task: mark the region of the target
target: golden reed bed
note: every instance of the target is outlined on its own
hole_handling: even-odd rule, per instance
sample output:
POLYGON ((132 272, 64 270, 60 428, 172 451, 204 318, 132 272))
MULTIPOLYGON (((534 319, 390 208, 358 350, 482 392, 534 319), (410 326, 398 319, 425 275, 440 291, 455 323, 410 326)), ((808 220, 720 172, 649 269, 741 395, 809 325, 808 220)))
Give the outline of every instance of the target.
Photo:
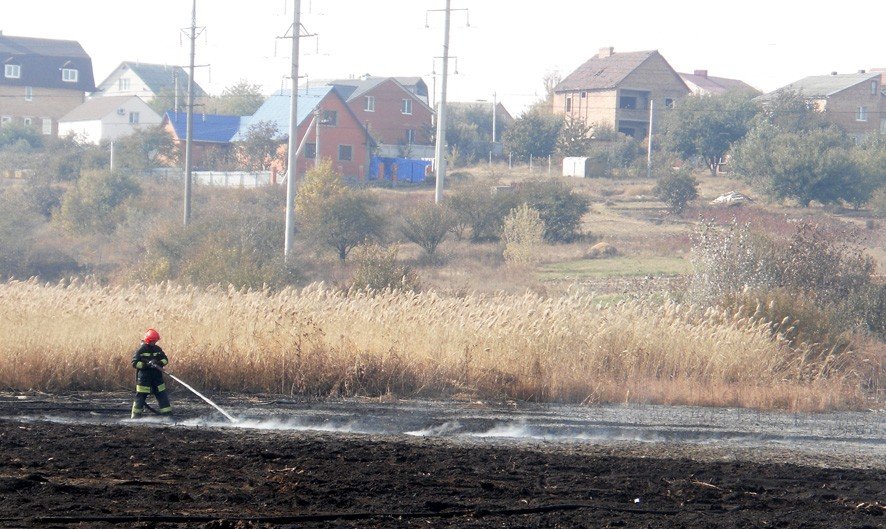
POLYGON ((49 391, 131 389, 133 376, 129 360, 144 330, 150 326, 159 329, 174 373, 199 387, 216 392, 254 392, 324 396, 358 395, 400 397, 514 399, 578 403, 641 402, 814 410, 862 406, 867 398, 856 369, 840 368, 832 357, 814 361, 770 335, 766 323, 694 307, 636 301, 600 307, 590 295, 574 294, 552 299, 532 295, 471 295, 458 297, 429 292, 346 293, 318 285, 275 292, 216 288, 202 289, 172 285, 105 287, 79 282, 46 285, 33 280, 0 283, 0 334, 4 344, 0 359, 0 389, 49 391))

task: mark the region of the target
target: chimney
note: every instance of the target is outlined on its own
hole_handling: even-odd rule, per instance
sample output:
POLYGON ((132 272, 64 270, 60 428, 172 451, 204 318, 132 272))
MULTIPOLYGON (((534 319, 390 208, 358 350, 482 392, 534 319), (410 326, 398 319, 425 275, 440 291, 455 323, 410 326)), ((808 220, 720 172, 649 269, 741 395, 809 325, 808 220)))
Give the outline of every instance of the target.
POLYGON ((597 58, 607 58, 613 55, 614 53, 614 47, 602 47, 604 48, 600 48, 598 54, 597 53, 597 58))
POLYGON ((694 70, 694 75, 699 76, 706 78, 708 77, 708 70, 694 70))
POLYGON ((866 71, 862 69, 863 70, 858 70, 858 73, 861 74, 865 74, 866 72, 866 71))
POLYGON ((837 75, 837 71, 832 71, 831 74, 832 76, 836 76, 837 75))

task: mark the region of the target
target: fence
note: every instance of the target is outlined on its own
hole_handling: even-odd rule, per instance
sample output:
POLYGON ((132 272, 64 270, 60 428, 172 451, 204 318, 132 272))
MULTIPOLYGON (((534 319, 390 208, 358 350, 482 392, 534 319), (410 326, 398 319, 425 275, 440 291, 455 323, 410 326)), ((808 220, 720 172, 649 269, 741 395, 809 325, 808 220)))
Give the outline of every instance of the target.
MULTIPOLYGON (((199 185, 227 187, 255 188, 280 183, 280 175, 274 175, 272 171, 192 171, 192 181, 199 185)), ((150 171, 151 175, 159 179, 169 179, 182 180, 184 171, 178 168, 155 168, 150 171)))

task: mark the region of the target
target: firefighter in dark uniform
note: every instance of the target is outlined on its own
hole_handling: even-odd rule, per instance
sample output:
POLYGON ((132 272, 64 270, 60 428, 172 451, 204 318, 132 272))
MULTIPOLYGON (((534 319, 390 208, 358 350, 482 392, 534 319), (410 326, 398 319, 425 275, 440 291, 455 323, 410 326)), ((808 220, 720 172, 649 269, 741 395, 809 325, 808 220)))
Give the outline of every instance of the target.
POLYGON ((162 349, 156 344, 160 339, 159 333, 153 329, 148 329, 144 336, 141 347, 135 351, 132 360, 132 366, 137 369, 136 388, 136 397, 132 409, 131 418, 135 419, 141 416, 144 410, 147 398, 150 394, 154 394, 159 404, 159 414, 167 416, 171 416, 172 410, 163 377, 163 369, 168 363, 168 358, 162 349))

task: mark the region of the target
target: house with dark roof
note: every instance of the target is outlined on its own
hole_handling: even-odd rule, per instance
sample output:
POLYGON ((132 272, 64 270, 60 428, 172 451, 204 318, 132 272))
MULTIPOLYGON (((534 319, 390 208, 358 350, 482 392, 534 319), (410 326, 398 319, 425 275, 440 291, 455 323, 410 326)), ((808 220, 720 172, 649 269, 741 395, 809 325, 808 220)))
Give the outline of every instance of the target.
POLYGON ((678 73, 681 78, 694 95, 721 95, 730 92, 736 92, 741 91, 760 94, 760 91, 748 84, 739 80, 720 77, 710 76, 707 70, 694 70, 693 74, 685 73, 678 73))
MULTIPOLYGON (((189 76, 185 69, 179 66, 126 61, 117 66, 106 79, 98 85, 96 96, 136 95, 148 103, 158 97, 162 97, 168 101, 166 110, 182 110, 186 102, 188 87, 189 76), (176 99, 179 103, 176 109, 176 99)), ((195 81, 194 88, 195 98, 206 97, 206 93, 195 81)))
POLYGON ((19 123, 40 128, 43 134, 56 135, 58 130, 58 119, 85 101, 85 93, 95 91, 91 58, 77 41, 9 36, 0 33, 0 60, 3 70, 0 76, 0 123, 19 123))
POLYGON ((160 125, 163 118, 137 96, 115 96, 89 99, 61 118, 58 125, 60 137, 73 133, 89 143, 99 144, 103 141, 110 141, 130 135, 139 130, 143 130, 160 125))
MULTIPOLYGON (((225 170, 235 163, 232 142, 240 128, 242 118, 238 116, 203 114, 194 114, 192 118, 192 131, 191 154, 192 168, 199 170, 225 170)), ((184 159, 185 146, 187 135, 187 114, 183 112, 168 111, 163 115, 162 126, 172 137, 180 158, 184 159)))
POLYGON ((612 47, 607 47, 580 66, 555 86, 552 104, 554 113, 580 120, 590 126, 605 125, 628 136, 640 138, 647 135, 651 112, 653 116, 653 129, 657 128, 662 113, 691 92, 685 83, 658 51, 621 52, 616 53, 612 47))
MULTIPOLYGON (((297 130, 296 145, 304 144, 303 152, 297 158, 297 175, 302 175, 316 164, 318 158, 331 161, 334 169, 343 176, 359 179, 364 179, 368 173, 369 156, 374 144, 367 129, 335 87, 327 85, 299 89, 297 95, 297 130)), ((242 141, 247 138, 250 128, 262 122, 270 123, 276 126, 281 147, 289 138, 291 90, 283 89, 271 95, 253 116, 243 119, 233 141, 242 141)), ((285 148, 281 148, 274 169, 285 171, 287 156, 285 148)))
POLYGON ((368 130, 376 144, 380 156, 402 156, 405 150, 411 152, 412 156, 433 156, 433 145, 431 141, 432 126, 434 112, 427 103, 427 87, 420 78, 404 78, 364 76, 356 79, 342 79, 330 81, 326 84, 334 87, 343 97, 352 111, 368 130), (405 86, 398 79, 410 84, 405 86))
POLYGON ((830 121, 858 140, 877 134, 886 134, 886 93, 884 89, 882 72, 861 70, 856 73, 848 74, 840 74, 833 72, 829 75, 809 76, 754 99, 764 105, 778 96, 779 92, 786 91, 796 92, 809 101, 830 121))

